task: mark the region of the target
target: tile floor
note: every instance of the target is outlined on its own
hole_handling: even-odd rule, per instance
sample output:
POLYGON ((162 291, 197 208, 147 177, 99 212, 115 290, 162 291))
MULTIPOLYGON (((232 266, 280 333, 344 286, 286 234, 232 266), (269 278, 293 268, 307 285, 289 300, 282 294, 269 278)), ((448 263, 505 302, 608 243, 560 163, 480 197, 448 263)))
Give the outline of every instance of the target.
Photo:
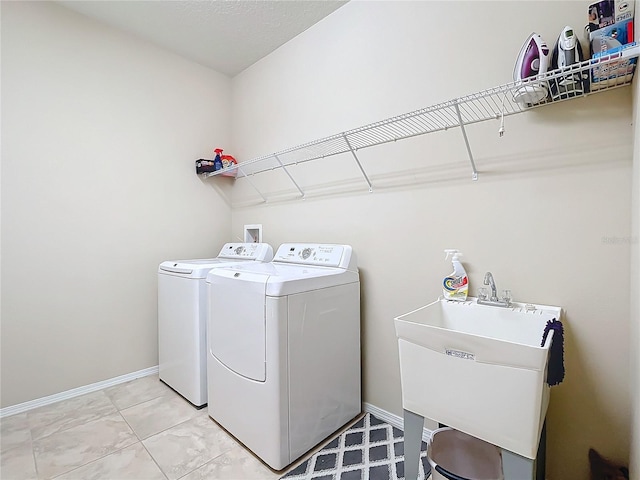
POLYGON ((4 480, 48 479, 71 480, 165 480, 244 479, 267 480, 280 478, 284 472, 273 472, 207 416, 207 408, 197 410, 158 380, 158 376, 148 376, 92 393, 0 419, 0 443, 1 447, 0 478, 4 480))

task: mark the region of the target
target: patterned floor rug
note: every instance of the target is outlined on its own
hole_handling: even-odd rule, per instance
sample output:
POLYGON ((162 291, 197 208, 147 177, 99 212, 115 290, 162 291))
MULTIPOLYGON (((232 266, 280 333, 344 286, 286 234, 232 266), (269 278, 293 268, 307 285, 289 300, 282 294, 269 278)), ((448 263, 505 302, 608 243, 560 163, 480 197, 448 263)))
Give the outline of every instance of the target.
MULTIPOLYGON (((368 413, 347 430, 331 441, 307 460, 284 475, 281 479, 292 480, 396 480, 404 479, 404 451, 403 432, 368 413)), ((419 480, 426 480, 430 474, 430 468, 426 455, 426 443, 422 442, 419 472, 419 480)))

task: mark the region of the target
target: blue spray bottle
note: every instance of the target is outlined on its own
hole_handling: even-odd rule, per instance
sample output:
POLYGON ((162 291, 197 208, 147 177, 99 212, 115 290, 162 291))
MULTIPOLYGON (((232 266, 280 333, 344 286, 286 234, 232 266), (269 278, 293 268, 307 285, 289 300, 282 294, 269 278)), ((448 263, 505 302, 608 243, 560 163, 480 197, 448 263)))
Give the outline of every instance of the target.
POLYGON ((221 154, 223 151, 223 149, 215 149, 216 157, 215 155, 214 164, 214 171, 222 170, 223 168, 223 164, 221 158, 221 154))

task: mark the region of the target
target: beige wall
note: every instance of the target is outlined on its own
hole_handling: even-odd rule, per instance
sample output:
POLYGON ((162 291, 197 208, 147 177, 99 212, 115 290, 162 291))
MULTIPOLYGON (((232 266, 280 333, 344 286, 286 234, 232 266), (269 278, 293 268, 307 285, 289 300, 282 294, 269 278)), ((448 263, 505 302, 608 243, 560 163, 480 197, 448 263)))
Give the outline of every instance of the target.
POLYGON ((203 182, 194 173, 194 161, 229 141, 229 127, 224 117, 230 106, 230 79, 78 15, 54 3, 2 2, 2 391, 1 406, 5 407, 157 365, 156 269, 160 261, 176 257, 193 258, 215 255, 223 242, 230 240, 230 209, 210 182, 203 182))
MULTIPOLYGON (((640 134, 635 134, 633 161, 632 206, 631 267, 632 271, 630 288, 631 306, 630 322, 631 326, 630 344, 631 360, 631 375, 630 380, 633 411, 631 426, 631 449, 630 468, 631 478, 640 478, 640 300, 639 296, 640 288, 640 134)), ((633 124, 637 133, 640 123, 640 82, 636 74, 633 85, 633 124)), ((635 0, 635 11, 640 13, 640 0, 635 0)), ((636 28, 635 39, 640 43, 640 29, 636 28)))
MULTIPOLYGON (((629 244, 617 240, 630 237, 632 149, 631 89, 627 88, 540 109, 506 119, 506 135, 498 138, 498 122, 469 126, 468 133, 481 178, 473 183, 461 132, 454 130, 360 151, 359 156, 374 181, 374 193, 369 193, 349 155, 294 167, 291 171, 308 194, 307 200, 296 200, 296 190, 281 170, 252 178, 256 185, 277 200, 261 205, 249 184, 239 179, 234 190, 233 234, 240 234, 245 223, 263 223, 265 240, 276 246, 285 241, 341 242, 352 244, 358 255, 362 278, 362 313, 364 401, 401 415, 401 393, 393 318, 437 297, 442 276, 451 270, 441 250, 454 247, 464 251, 473 291, 480 285, 484 271, 492 270, 499 288, 511 288, 516 300, 564 306, 565 312, 567 378, 563 384, 553 388, 548 420, 548 480, 588 478, 587 451, 592 445, 605 455, 625 463, 629 460, 631 408, 629 382, 629 244)), ((586 6, 578 2, 351 2, 233 80, 233 144, 241 159, 259 156, 509 81, 518 51, 528 34, 535 30, 552 44, 566 23, 583 30, 586 6)), ((425 365, 425 383, 430 379, 425 365)))

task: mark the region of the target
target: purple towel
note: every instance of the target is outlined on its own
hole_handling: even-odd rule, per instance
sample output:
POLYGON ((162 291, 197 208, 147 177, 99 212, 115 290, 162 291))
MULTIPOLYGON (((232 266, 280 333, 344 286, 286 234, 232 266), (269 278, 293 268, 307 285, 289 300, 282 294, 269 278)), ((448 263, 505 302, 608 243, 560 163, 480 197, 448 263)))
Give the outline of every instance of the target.
POLYGON ((563 380, 565 375, 564 360, 564 332, 562 323, 555 318, 547 322, 542 338, 541 347, 545 344, 546 339, 550 330, 555 330, 550 348, 550 356, 548 364, 547 377, 547 382, 549 386, 559 385, 563 380))

